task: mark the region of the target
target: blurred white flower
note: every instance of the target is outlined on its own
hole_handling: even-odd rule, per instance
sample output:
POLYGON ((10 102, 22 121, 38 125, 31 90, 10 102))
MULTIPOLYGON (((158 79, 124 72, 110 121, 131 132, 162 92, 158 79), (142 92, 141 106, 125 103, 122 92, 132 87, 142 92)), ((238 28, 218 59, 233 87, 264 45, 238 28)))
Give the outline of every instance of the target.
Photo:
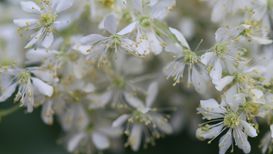
POLYGON ((5 90, 0 97, 0 102, 6 101, 9 98, 13 95, 16 90, 18 91, 15 96, 15 102, 19 101, 21 103, 21 107, 22 106, 28 107, 27 108, 28 113, 33 111, 33 107, 35 107, 34 94, 38 92, 39 93, 47 97, 51 97, 53 94, 53 87, 48 84, 40 79, 39 80, 39 76, 33 76, 32 77, 32 72, 34 75, 38 75, 39 74, 35 73, 36 69, 34 68, 30 68, 24 69, 17 68, 13 69, 9 69, 6 71, 4 71, 4 75, 6 86, 7 87, 4 87, 5 90))
POLYGON ((133 17, 133 21, 134 22, 130 23, 135 25, 136 33, 136 37, 137 49, 136 47, 137 54, 141 56, 146 55, 152 53, 157 55, 161 53, 163 50, 164 39, 162 38, 167 38, 169 34, 168 35, 168 30, 161 21, 161 20, 165 18, 171 8, 175 5, 175 1, 173 0, 154 1, 154 2, 147 6, 144 5, 144 1, 140 0, 137 0, 132 2, 132 7, 136 13, 134 13, 133 17))
POLYGON ((201 94, 205 94, 207 90, 207 88, 209 81, 209 77, 206 69, 204 64, 201 63, 200 59, 196 54, 195 52, 191 51, 191 50, 186 40, 183 35, 178 30, 171 28, 170 29, 171 31, 174 35, 178 41, 178 44, 168 46, 166 49, 169 52, 175 53, 175 54, 178 58, 171 62, 164 68, 164 72, 167 77, 168 78, 173 77, 174 83, 175 81, 174 85, 181 82, 181 78, 182 80, 184 78, 184 74, 187 74, 187 81, 188 85, 193 85, 196 91, 200 93, 201 94))
POLYGON ((87 59, 93 59, 99 61, 101 61, 109 55, 110 55, 110 52, 112 49, 115 54, 121 50, 125 51, 126 52, 132 53, 136 50, 136 46, 135 42, 134 42, 128 38, 127 34, 131 33, 134 29, 135 25, 134 23, 129 25, 123 29, 121 31, 117 32, 118 24, 118 22, 116 18, 113 14, 111 14, 104 19, 103 25, 103 29, 110 33, 110 36, 103 36, 99 34, 93 34, 83 37, 80 41, 80 43, 75 45, 74 48, 75 49, 81 52, 82 54, 87 55, 87 59))
POLYGON ((38 4, 34 3, 36 2, 28 1, 24 1, 20 3, 23 10, 26 12, 34 14, 35 18, 31 18, 15 19, 14 22, 15 24, 24 30, 29 31, 35 31, 35 33, 31 35, 31 39, 25 47, 25 48, 29 48, 36 44, 37 43, 41 43, 42 47, 48 48, 53 44, 54 38, 53 32, 55 27, 59 25, 66 24, 70 21, 63 21, 57 20, 58 16, 59 13, 64 11, 71 7, 73 4, 73 0, 41 0, 42 1, 38 4))
POLYGON ((138 151, 142 142, 143 138, 146 144, 151 143, 153 143, 155 139, 159 138, 161 134, 159 133, 164 133, 169 134, 172 132, 172 128, 170 124, 168 124, 167 119, 155 111, 152 107, 153 104, 157 95, 158 90, 158 86, 155 82, 151 84, 150 83, 147 93, 145 104, 142 101, 128 93, 126 95, 125 93, 125 98, 130 106, 131 106, 136 110, 132 112, 134 113, 128 114, 124 114, 117 118, 113 123, 113 127, 121 127, 125 122, 128 125, 126 131, 125 129, 125 133, 129 136, 127 145, 131 147, 134 151, 138 151), (152 129, 152 131, 148 134, 145 133, 146 128, 147 129, 152 129), (143 137, 143 132, 146 136, 143 137))

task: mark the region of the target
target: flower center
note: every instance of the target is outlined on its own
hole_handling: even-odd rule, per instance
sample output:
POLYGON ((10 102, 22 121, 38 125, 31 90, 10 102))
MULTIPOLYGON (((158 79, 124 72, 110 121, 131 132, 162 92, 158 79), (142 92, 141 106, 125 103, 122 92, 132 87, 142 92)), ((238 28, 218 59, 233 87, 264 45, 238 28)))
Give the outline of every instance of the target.
POLYGON ((144 16, 139 19, 140 23, 141 26, 145 27, 149 27, 151 25, 150 18, 146 16, 144 16))
POLYGON ((120 41, 121 37, 118 35, 116 34, 112 36, 113 43, 114 45, 118 45, 118 47, 121 43, 121 39, 120 41))
POLYGON ((239 115, 233 112, 229 112, 231 113, 227 113, 224 118, 224 125, 230 128, 234 128, 238 126, 239 126, 240 122, 240 117, 238 116, 239 115))
POLYGON ((9 66, 13 66, 15 64, 15 60, 14 62, 13 60, 4 58, 5 59, 0 59, 0 68, 8 68, 9 66))
POLYGON ((107 8, 113 8, 115 1, 116 0, 99 0, 99 1, 101 4, 102 5, 107 8))
POLYGON ((244 103, 242 107, 243 107, 243 109, 245 112, 247 114, 248 118, 252 118, 256 116, 259 112, 260 106, 256 103, 251 102, 248 102, 244 103))
POLYGON ((72 52, 68 54, 68 58, 72 61, 75 61, 79 59, 79 56, 76 52, 72 52))
POLYGON ((42 26, 47 27, 51 26, 55 21, 56 20, 56 16, 54 14, 50 13, 44 13, 46 14, 41 14, 40 18, 40 22, 42 26))
POLYGON ((260 29, 261 25, 261 23, 257 21, 250 20, 246 20, 244 24, 250 26, 244 30, 241 34, 243 36, 250 37, 255 31, 260 29))
POLYGON ((29 72, 25 71, 24 71, 18 74, 18 82, 21 84, 27 84, 29 81, 31 77, 31 74, 29 72))
POLYGON ((249 85, 254 85, 255 84, 255 80, 248 75, 246 74, 238 73, 236 74, 235 75, 235 80, 239 83, 247 83, 249 85))
POLYGON ((214 48, 215 53, 219 56, 223 56, 226 52, 227 51, 227 47, 226 43, 221 43, 217 44, 214 48))
POLYGON ((152 124, 152 122, 150 118, 148 118, 150 117, 146 115, 139 111, 135 111, 134 113, 133 111, 133 116, 130 118, 128 120, 129 123, 138 123, 148 125, 152 124))
POLYGON ((186 49, 185 52, 184 58, 184 62, 187 64, 194 64, 198 62, 198 57, 195 53, 191 51, 186 49))
POLYGON ((74 91, 70 93, 69 93, 71 97, 75 102, 76 103, 80 102, 86 95, 86 93, 79 90, 76 90, 74 91))

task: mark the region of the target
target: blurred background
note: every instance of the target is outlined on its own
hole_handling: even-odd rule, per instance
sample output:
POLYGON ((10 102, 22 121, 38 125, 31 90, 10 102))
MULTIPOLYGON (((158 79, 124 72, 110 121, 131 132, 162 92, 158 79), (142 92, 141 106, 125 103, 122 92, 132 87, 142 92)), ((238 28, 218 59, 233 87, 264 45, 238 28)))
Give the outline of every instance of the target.
MULTIPOLYGON (((65 147, 61 144, 59 139, 62 137, 62 131, 60 127, 56 122, 53 126, 49 126, 43 123, 40 117, 40 109, 35 110, 33 114, 27 114, 21 109, 10 115, 3 118, 0 123, 0 154, 68 154, 65 149, 65 147)), ((197 140, 190 130, 184 128, 180 133, 165 138, 157 141, 156 147, 149 147, 148 149, 144 149, 136 153, 132 152, 128 149, 123 154, 190 154, 218 154, 218 142, 217 138, 212 144, 207 144, 207 142, 202 142, 197 140)), ((251 154, 260 154, 261 152, 257 147, 258 143, 250 139, 251 144, 256 146, 251 147, 256 148, 251 151, 251 154)), ((8 107, 7 103, 3 104, 0 104, 0 109, 8 107)), ((243 153, 236 148, 234 154, 239 154, 243 153)), ((111 154, 110 152, 104 152, 104 154, 111 154)))

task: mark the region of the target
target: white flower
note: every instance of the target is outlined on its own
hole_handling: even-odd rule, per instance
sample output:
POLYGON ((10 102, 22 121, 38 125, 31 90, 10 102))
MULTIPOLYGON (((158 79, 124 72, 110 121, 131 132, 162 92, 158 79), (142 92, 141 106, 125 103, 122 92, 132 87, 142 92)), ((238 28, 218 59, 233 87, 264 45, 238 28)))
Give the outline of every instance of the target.
POLYGON ((5 90, 0 97, 0 102, 6 101, 7 99, 11 97, 18 87, 18 91, 15 96, 15 101, 20 101, 21 105, 27 107, 27 112, 32 112, 35 105, 34 96, 37 92, 47 97, 51 97, 53 94, 53 87, 48 84, 37 77, 32 76, 32 74, 37 75, 39 74, 35 73, 36 69, 34 68, 27 68, 26 70, 18 68, 14 68, 16 69, 9 69, 8 71, 4 72, 5 74, 3 75, 7 76, 7 86, 6 85, 5 90))
POLYGON ((34 14, 35 18, 29 18, 15 19, 14 22, 15 24, 24 30, 29 31, 35 31, 35 33, 30 37, 32 38, 25 47, 25 48, 29 48, 38 43, 41 43, 42 47, 49 48, 53 42, 54 41, 54 37, 53 32, 55 29, 57 27, 68 23, 68 21, 61 21, 57 20, 58 14, 61 12, 66 10, 72 6, 73 2, 73 0, 41 0, 41 2, 39 5, 34 2, 30 1, 25 1, 21 2, 21 6, 24 11, 30 13, 34 14))
POLYGON ((228 0, 223 0, 217 1, 219 0, 216 0, 212 1, 208 1, 213 5, 212 16, 212 21, 217 22, 224 20, 226 17, 232 13, 234 14, 241 10, 245 10, 249 7, 251 6, 251 0, 246 1, 228 0))
POLYGON ((125 94, 125 98, 131 107, 132 106, 135 110, 133 113, 129 114, 124 114, 122 115, 113 122, 112 126, 115 127, 119 127, 123 125, 124 123, 128 122, 128 126, 126 131, 124 132, 129 136, 128 141, 128 143, 134 151, 138 151, 140 147, 142 139, 143 133, 145 131, 146 127, 153 130, 149 134, 145 134, 144 139, 145 137, 145 141, 149 143, 153 143, 155 139, 159 138, 161 132, 169 134, 172 132, 172 128, 171 128, 170 124, 167 123, 167 119, 157 113, 151 108, 154 101, 157 95, 158 90, 158 86, 157 83, 152 83, 149 87, 147 92, 147 96, 144 104, 142 101, 128 93, 125 94))
POLYGON ((120 31, 118 33, 117 30, 118 22, 116 18, 113 14, 111 14, 105 18, 103 24, 103 28, 111 35, 107 37, 97 34, 93 34, 83 37, 80 41, 80 43, 75 45, 74 48, 75 49, 79 51, 83 54, 88 56, 88 59, 92 59, 100 61, 104 59, 108 55, 109 55, 110 50, 113 50, 115 54, 116 53, 121 49, 126 51, 130 53, 134 53, 136 46, 136 44, 126 36, 126 35, 130 33, 134 30, 135 24, 133 23, 129 25, 120 31))
POLYGON ((140 74, 143 72, 144 68, 144 64, 142 60, 140 58, 131 56, 123 53, 117 53, 115 59, 113 66, 115 69, 115 74, 111 75, 110 81, 110 85, 107 86, 107 90, 99 94, 95 94, 89 97, 92 103, 90 104, 90 108, 94 109, 101 108, 105 107, 106 105, 111 104, 112 107, 115 107, 128 106, 126 101, 124 99, 124 94, 127 93, 141 92, 143 91, 142 86, 140 86, 143 81, 145 81, 150 78, 153 78, 154 75, 142 75, 138 77, 134 77, 140 74))
POLYGON ((179 57, 175 60, 171 62, 164 68, 164 72, 167 77, 168 78, 173 77, 174 83, 175 81, 174 85, 181 82, 181 78, 182 80, 187 72, 188 78, 187 76, 187 81, 188 85, 193 84, 194 87, 196 91, 202 94, 203 94, 208 91, 207 90, 207 85, 209 82, 209 77, 206 69, 204 64, 202 64, 199 58, 196 54, 195 52, 191 51, 187 42, 183 36, 180 32, 176 30, 171 28, 170 31, 174 34, 177 39, 179 44, 171 45, 166 48, 167 51, 170 52, 174 53, 179 57))
POLYGON ((58 73, 67 74, 65 75, 70 75, 78 79, 82 78, 87 73, 86 69, 90 68, 86 59, 84 55, 72 49, 70 49, 70 44, 66 46, 63 45, 64 43, 63 39, 56 39, 56 40, 52 46, 51 49, 41 48, 30 49, 26 54, 27 62, 31 64, 43 63, 42 64, 43 67, 50 67, 51 70, 55 71, 55 75, 58 75, 58 73))
POLYGON ((82 104, 72 105, 67 104, 65 114, 59 114, 61 115, 62 125, 63 126, 65 131, 69 134, 67 142, 67 148, 69 152, 84 152, 91 153, 97 151, 101 151, 110 148, 110 137, 117 138, 121 133, 120 129, 112 128, 107 121, 106 119, 102 120, 102 116, 98 114, 101 112, 94 112, 94 117, 98 116, 98 117, 91 120, 89 120, 90 118, 87 112, 88 112, 84 107, 82 104))
POLYGON ((247 139, 248 136, 252 137, 256 137, 257 135, 256 129, 253 126, 253 125, 247 122, 244 115, 239 112, 239 104, 230 101, 239 102, 231 98, 227 98, 229 99, 223 100, 220 105, 216 100, 212 99, 206 100, 202 100, 201 103, 200 108, 198 108, 199 113, 203 114, 203 118, 209 120, 209 121, 197 130, 197 136, 203 139, 214 139, 224 132, 227 132, 219 139, 219 154, 224 154, 232 145, 234 139, 236 147, 237 146, 245 152, 243 153, 248 153, 251 151, 251 147, 247 139))
POLYGON ((132 7, 135 11, 136 12, 133 16, 133 20, 132 24, 136 25, 135 30, 136 28, 136 38, 137 48, 136 50, 138 55, 142 56, 145 55, 152 53, 157 55, 161 53, 163 49, 162 45, 164 41, 163 40, 169 36, 169 33, 167 28, 162 25, 165 25, 161 23, 161 20, 165 18, 168 13, 170 8, 175 4, 175 0, 154 1, 154 3, 150 3, 150 5, 146 6, 142 4, 145 3, 141 0, 137 0, 132 2, 132 7))
POLYGON ((240 93, 244 95, 253 101, 262 103, 265 101, 264 98, 264 87, 259 84, 259 80, 256 78, 258 73, 257 73, 254 71, 247 72, 246 70, 241 70, 240 72, 236 72, 230 77, 234 79, 230 80, 225 80, 224 78, 214 83, 216 87, 226 88, 224 87, 230 86, 228 90, 230 91, 234 91, 238 93, 240 93))
POLYGON ((267 45, 272 43, 272 40, 267 37, 267 36, 269 33, 269 27, 268 27, 261 25, 260 21, 252 20, 246 20, 244 23, 238 26, 228 27, 222 27, 218 29, 218 35, 216 35, 216 40, 223 41, 237 41, 239 40, 244 42, 248 41, 252 41, 261 45, 267 45))
MULTIPOLYGON (((85 149, 88 149, 90 153, 91 152, 90 150, 94 151, 99 150, 105 150, 109 148, 110 146, 110 140, 108 136, 99 130, 96 130, 92 132, 91 133, 83 131, 76 133, 72 136, 69 139, 67 143, 67 148, 69 152, 76 152, 77 150, 79 151, 83 150, 79 148, 81 148, 84 146, 89 147, 85 149)), ((84 149, 83 153, 88 151, 84 149)))
POLYGON ((212 81, 216 86, 216 90, 222 91, 225 86, 233 81, 234 77, 232 76, 226 76, 222 78, 223 71, 225 71, 232 74, 233 73, 242 65, 247 63, 247 60, 242 57, 243 52, 244 50, 234 46, 234 42, 228 40, 227 41, 225 37, 227 37, 223 28, 221 28, 217 30, 216 35, 216 45, 211 49, 207 52, 201 56, 201 59, 202 63, 209 67, 212 67, 210 74, 212 81))

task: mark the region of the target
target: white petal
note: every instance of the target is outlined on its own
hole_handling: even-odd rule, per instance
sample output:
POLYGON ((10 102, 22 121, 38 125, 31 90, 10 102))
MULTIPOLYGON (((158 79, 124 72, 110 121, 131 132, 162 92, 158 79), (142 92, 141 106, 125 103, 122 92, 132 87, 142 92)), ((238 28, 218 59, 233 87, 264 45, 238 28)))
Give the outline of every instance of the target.
POLYGON ((34 86, 38 89, 40 93, 45 95, 49 97, 51 97, 53 94, 53 87, 49 85, 41 80, 37 78, 33 77, 32 80, 34 86))
POLYGON ((33 68, 31 71, 32 75, 33 73, 35 77, 47 82, 57 82, 58 80, 55 75, 51 70, 49 70, 38 68, 33 68))
POLYGON ((45 123, 49 125, 52 125, 53 123, 53 116, 54 112, 52 108, 52 106, 53 102, 51 101, 44 103, 42 109, 41 115, 44 122, 45 123))
POLYGON ((171 32, 172 33, 175 35, 178 40, 182 45, 182 46, 187 48, 190 49, 190 47, 188 43, 182 33, 178 31, 178 30, 173 28, 169 28, 169 29, 171 32))
POLYGON ((241 32, 245 30, 246 29, 245 26, 238 26, 240 27, 230 28, 226 27, 222 27, 217 30, 215 34, 215 38, 217 42, 227 41, 235 38, 239 36, 241 32))
POLYGON ((59 20, 54 22, 54 26, 57 30, 61 30, 67 27, 67 25, 68 27, 71 22, 71 20, 67 19, 61 19, 59 20))
POLYGON ((35 2, 29 1, 22 1, 24 2, 20 2, 22 9, 26 12, 33 13, 37 13, 37 14, 41 13, 41 9, 35 2))
POLYGON ((53 5, 55 6, 53 6, 55 9, 56 13, 59 13, 72 7, 73 5, 74 0, 53 0, 53 5))
POLYGON ((70 139, 68 143, 68 147, 67 147, 69 152, 72 152, 76 149, 80 142, 84 137, 85 136, 84 133, 80 133, 78 134, 77 134, 70 139))
POLYGON ((174 54, 178 57, 182 57, 183 55, 183 48, 180 46, 176 44, 172 44, 165 47, 165 49, 166 52, 169 52, 174 54))
POLYGON ((212 21, 214 22, 218 22, 224 18, 226 14, 226 8, 224 7, 230 7, 225 5, 224 6, 223 1, 217 1, 216 4, 213 9, 212 14, 212 21))
POLYGON ((105 104, 106 106, 108 102, 109 103, 113 95, 112 91, 107 91, 101 95, 97 96, 94 96, 90 99, 94 101, 90 104, 90 106, 89 107, 93 109, 105 107, 105 104))
POLYGON ((54 40, 54 36, 52 32, 51 33, 47 33, 43 41, 42 42, 42 46, 46 48, 49 48, 52 44, 54 40))
POLYGON ((0 102, 4 102, 5 101, 10 97, 11 97, 14 92, 15 92, 17 85, 17 83, 15 83, 8 86, 8 87, 4 89, 4 93, 1 95, 0 96, 0 102))
POLYGON ((208 80, 209 82, 209 77, 206 70, 204 69, 206 68, 200 67, 196 67, 194 66, 192 70, 192 76, 191 74, 192 83, 196 91, 201 94, 205 94, 207 91, 208 90, 207 86, 208 80), (198 69, 200 70, 197 70, 198 69))
POLYGON ((253 36, 251 37, 252 39, 253 40, 260 44, 265 45, 271 44, 273 41, 269 39, 260 37, 253 36))
POLYGON ((111 99, 113 95, 112 91, 108 91, 110 92, 105 92, 104 94, 100 96, 100 103, 103 104, 108 104, 106 103, 110 102, 111 99))
POLYGON ((44 29, 42 28, 36 33, 35 34, 31 41, 29 41, 27 45, 26 44, 25 48, 29 48, 33 46, 35 44, 41 39, 44 29))
POLYGON ((80 43, 85 44, 90 44, 91 45, 95 43, 104 39, 105 39, 105 37, 101 35, 97 34, 92 34, 87 36, 86 36, 80 39, 80 43))
POLYGON ((264 95, 262 91, 258 89, 252 89, 251 91, 257 99, 259 99, 264 95))
POLYGON ((160 130, 167 134, 171 134, 173 131, 172 126, 168 123, 166 119, 160 115, 156 114, 158 115, 155 115, 151 117, 153 120, 153 121, 160 130))
POLYGON ((125 123, 129 117, 129 115, 125 114, 123 115, 122 115, 115 120, 112 124, 112 127, 119 127, 125 123))
POLYGON ((121 35, 125 35, 132 32, 136 27, 136 22, 134 22, 130 24, 123 29, 119 32, 116 34, 121 35))
POLYGON ((158 83, 156 82, 154 82, 150 84, 148 88, 146 102, 146 107, 151 107, 153 102, 154 102, 158 92, 158 83))
POLYGON ((26 54, 26 57, 29 61, 34 62, 39 62, 43 60, 53 54, 53 52, 57 52, 55 51, 53 51, 51 52, 45 49, 39 48, 37 49, 33 49, 29 50, 26 54))
POLYGON ((92 140, 96 147, 97 148, 100 150, 103 150, 109 148, 110 144, 109 140, 108 139, 108 138, 100 133, 96 132, 95 131, 92 135, 92 140))
POLYGON ((229 105, 229 106, 233 111, 237 111, 238 110, 240 105, 242 105, 242 103, 243 103, 245 99, 244 95, 239 95, 237 92, 237 88, 238 87, 234 86, 230 88, 225 92, 224 96, 224 100, 226 101, 225 103, 229 105))
POLYGON ((215 88, 219 91, 221 91, 229 84, 234 80, 234 77, 232 76, 227 76, 219 80, 214 80, 212 81, 215 86, 215 88))
POLYGON ((163 48, 155 33, 151 32, 150 31, 147 35, 150 46, 151 51, 155 54, 157 55, 161 53, 163 49, 163 48))
POLYGON ((170 8, 171 8, 176 4, 176 0, 161 0, 163 1, 158 1, 157 4, 156 2, 152 8, 152 13, 151 13, 152 15, 151 16, 156 19, 161 20, 166 17, 169 12, 170 12, 170 8))
POLYGON ((225 154, 226 152, 232 144, 232 136, 231 129, 229 130, 228 131, 224 136, 223 135, 219 141, 219 154, 225 154))
POLYGON ((88 45, 75 45, 73 48, 73 49, 78 51, 82 54, 84 55, 88 55, 90 53, 92 46, 88 45))
POLYGON ((236 128, 233 130, 233 134, 235 142, 238 147, 244 151, 244 153, 250 153, 251 149, 251 147, 247 139, 247 135, 243 132, 242 131, 240 128, 236 128))
POLYGON ((200 103, 201 108, 202 108, 208 111, 216 113, 225 113, 225 111, 218 102, 214 99, 209 99, 207 100, 201 100, 200 103))
POLYGON ((117 32, 117 23, 118 25, 116 17, 112 14, 108 16, 104 19, 104 21, 103 28, 109 32, 109 33, 114 34, 117 32))
POLYGON ((137 40, 136 45, 137 43, 136 50, 138 55, 148 55, 150 53, 150 49, 148 40, 140 39, 141 40, 137 40))
POLYGON ((136 47, 136 43, 133 41, 129 39, 123 38, 121 40, 121 47, 126 50, 130 52, 135 52, 137 50, 136 47))
POLYGON ((212 52, 210 52, 203 54, 201 57, 201 61, 204 65, 208 65, 215 56, 216 55, 212 52))
POLYGON ((221 63, 219 59, 217 59, 214 65, 214 66, 210 72, 210 77, 211 75, 212 80, 216 80, 217 81, 221 79, 222 75, 222 68, 221 63))
POLYGON ((139 110, 143 110, 145 108, 142 101, 141 101, 137 98, 128 93, 123 94, 125 95, 125 98, 129 104, 130 105, 135 108, 139 110))
POLYGON ((142 126, 138 125, 134 125, 132 129, 131 133, 128 139, 130 141, 128 141, 131 146, 133 151, 138 151, 140 147, 141 143, 142 130, 142 126))
POLYGON ((244 129, 244 131, 248 136, 252 137, 256 137, 257 135, 256 129, 250 124, 247 122, 242 120, 241 123, 244 129))
POLYGON ((13 20, 13 23, 20 27, 27 27, 38 23, 38 20, 36 19, 17 19, 13 20))
POLYGON ((224 126, 222 123, 221 125, 215 126, 206 131, 203 130, 203 128, 198 128, 196 133, 197 135, 197 137, 201 137, 201 139, 212 139, 218 136, 222 130, 224 126))

